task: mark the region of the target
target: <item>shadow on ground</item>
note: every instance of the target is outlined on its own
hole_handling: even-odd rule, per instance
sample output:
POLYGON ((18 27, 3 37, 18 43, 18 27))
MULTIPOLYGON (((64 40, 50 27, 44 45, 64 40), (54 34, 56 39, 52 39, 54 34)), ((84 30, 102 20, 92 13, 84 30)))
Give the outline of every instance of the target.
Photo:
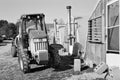
POLYGON ((51 67, 46 66, 41 66, 39 67, 31 68, 29 73, 32 73, 42 71, 51 67))
POLYGON ((63 71, 68 70, 73 68, 73 63, 74 61, 72 57, 70 56, 61 56, 61 64, 58 69, 57 67, 54 71, 63 71))
MULTIPOLYGON (((52 71, 57 71, 57 72, 61 71, 65 71, 73 68, 72 65, 73 63, 70 57, 66 56, 62 57, 61 58, 61 65, 53 69, 55 70, 52 71)), ((46 66, 39 66, 41 67, 37 67, 31 68, 31 69, 29 73, 32 73, 41 71, 45 70, 49 68, 53 68, 54 67, 46 66)))
POLYGON ((74 68, 70 65, 63 65, 58 68, 55 68, 54 72, 55 71, 59 72, 57 71, 63 71, 68 70, 74 68))

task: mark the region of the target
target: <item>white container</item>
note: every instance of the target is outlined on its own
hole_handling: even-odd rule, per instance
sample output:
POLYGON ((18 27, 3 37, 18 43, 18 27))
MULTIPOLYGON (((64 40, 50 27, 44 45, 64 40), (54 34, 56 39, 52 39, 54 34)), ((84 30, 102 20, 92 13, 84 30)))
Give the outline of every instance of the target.
POLYGON ((74 71, 76 72, 77 71, 81 71, 81 60, 79 59, 74 59, 74 71))

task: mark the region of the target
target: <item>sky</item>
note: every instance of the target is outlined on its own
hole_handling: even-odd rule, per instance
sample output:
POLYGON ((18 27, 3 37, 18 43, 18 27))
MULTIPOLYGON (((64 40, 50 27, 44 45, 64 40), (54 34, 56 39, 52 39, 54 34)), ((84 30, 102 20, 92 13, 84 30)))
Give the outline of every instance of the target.
POLYGON ((10 21, 8 22, 12 22, 16 23, 16 22, 20 17, 22 14, 33 13, 44 13, 46 16, 46 21, 47 23, 54 22, 52 21, 56 18, 60 19, 61 18, 66 21, 67 15, 67 13, 66 6, 71 5, 72 7, 72 16, 79 16, 86 17, 88 18, 92 12, 94 8, 94 7, 98 1, 99 0, 0 0, 0 19, 4 19, 10 21))
POLYGON ((63 19, 66 24, 67 22, 67 11, 66 6, 67 6, 71 5, 72 7, 72 16, 75 17, 80 16, 78 17, 83 17, 82 19, 78 21, 80 26, 80 32, 79 30, 80 34, 79 32, 80 38, 80 42, 83 43, 84 46, 85 42, 85 41, 87 37, 88 24, 88 20, 94 9, 98 1, 99 0, 0 0, 0 19, 3 19, 9 21, 7 22, 11 22, 16 23, 18 19, 19 19, 22 14, 39 13, 44 13, 46 17, 45 18, 46 23, 53 23, 53 21, 55 18, 59 19, 63 19))

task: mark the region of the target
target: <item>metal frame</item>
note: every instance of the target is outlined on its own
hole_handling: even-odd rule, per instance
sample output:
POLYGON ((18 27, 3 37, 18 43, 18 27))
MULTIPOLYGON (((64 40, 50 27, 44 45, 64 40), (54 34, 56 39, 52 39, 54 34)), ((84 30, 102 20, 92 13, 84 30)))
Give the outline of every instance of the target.
MULTIPOLYGON (((102 31, 101 29, 102 33, 102 43, 105 44, 105 35, 104 37, 105 33, 105 12, 106 8, 105 10, 105 4, 103 4, 104 10, 103 8, 101 16, 102 18, 102 31)), ((104 3, 104 0, 103 1, 104 3)))
MULTIPOLYGON (((108 29, 118 27, 119 26, 119 41, 120 39, 120 16, 119 19, 119 25, 117 25, 108 27, 108 6, 120 0, 112 0, 108 2, 107 1, 106 8, 106 36, 107 34, 106 43, 106 51, 119 52, 120 54, 120 40, 119 43, 119 51, 115 50, 108 50, 108 29)), ((120 12, 120 6, 119 7, 119 14, 120 12)), ((120 5, 120 1, 119 4, 120 5)))
MULTIPOLYGON (((119 45, 120 45, 120 0, 118 0, 119 4, 119 45)), ((120 46, 119 46, 119 50, 120 50, 120 46)), ((120 53, 120 52, 119 51, 119 53, 120 53)))

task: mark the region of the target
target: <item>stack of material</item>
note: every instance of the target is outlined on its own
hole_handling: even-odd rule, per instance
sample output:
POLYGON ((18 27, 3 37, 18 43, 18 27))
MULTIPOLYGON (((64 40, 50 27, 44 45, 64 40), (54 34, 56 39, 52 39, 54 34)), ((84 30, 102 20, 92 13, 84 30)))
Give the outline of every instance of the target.
POLYGON ((104 72, 108 69, 108 65, 103 62, 102 62, 94 68, 94 72, 99 73, 97 74, 102 74, 104 72))

